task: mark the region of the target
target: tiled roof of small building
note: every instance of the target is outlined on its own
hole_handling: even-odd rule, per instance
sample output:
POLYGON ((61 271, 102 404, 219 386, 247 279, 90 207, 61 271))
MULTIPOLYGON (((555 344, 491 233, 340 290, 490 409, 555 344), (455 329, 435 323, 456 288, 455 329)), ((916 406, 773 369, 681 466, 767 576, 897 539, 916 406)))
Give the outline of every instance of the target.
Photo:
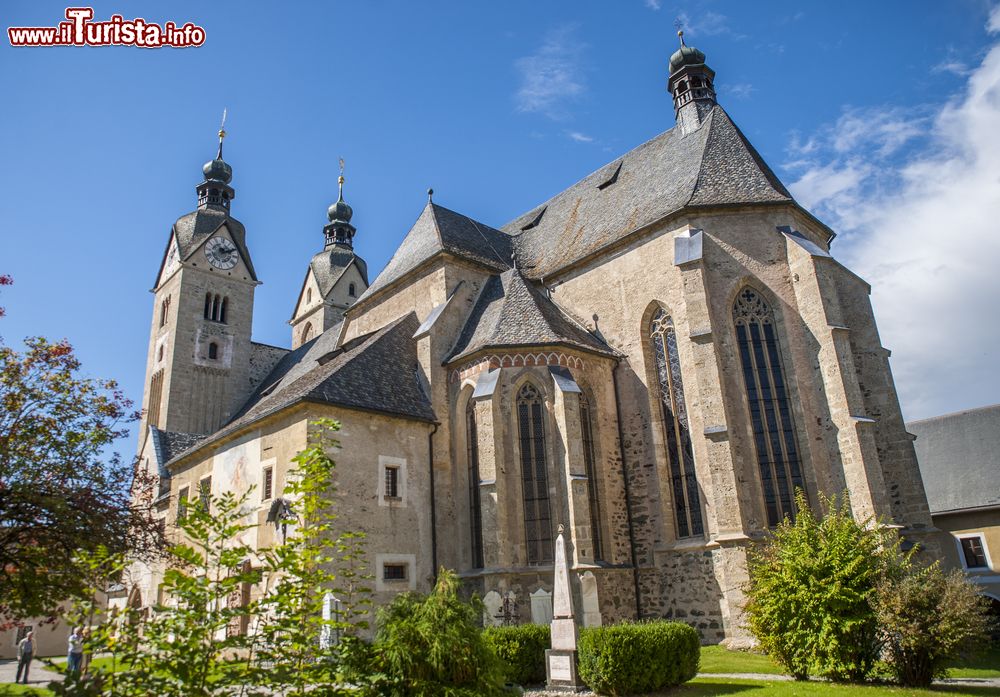
POLYGON ((512 243, 510 236, 496 229, 436 204, 429 202, 386 266, 359 300, 359 302, 394 282, 436 254, 446 252, 483 265, 490 269, 502 271, 511 266, 512 243))
POLYGON ((686 207, 781 202, 792 202, 792 197, 720 106, 715 106, 703 125, 695 131, 685 134, 675 127, 646 142, 593 173, 548 201, 522 215, 501 229, 514 236, 517 253, 532 277, 543 277, 618 241, 638 229, 686 207))
POLYGON ((308 401, 379 412, 427 421, 435 421, 433 408, 418 379, 416 345, 412 337, 419 324, 415 314, 410 313, 375 332, 348 342, 339 349, 335 348, 340 329, 339 324, 287 354, 275 367, 232 420, 206 440, 215 440, 250 424, 259 419, 301 402, 308 401))
POLYGON ((906 423, 907 430, 917 436, 914 446, 931 514, 988 506, 1000 506, 1000 404, 906 423))
POLYGON ((204 241, 213 235, 225 224, 237 247, 241 258, 246 265, 252 280, 258 280, 246 244, 246 233, 243 224, 235 218, 230 217, 226 211, 213 208, 200 208, 192 212, 181 216, 174 224, 172 229, 177 240, 179 256, 180 260, 186 260, 197 250, 204 241))
POLYGON ((546 295, 545 291, 523 277, 518 269, 512 269, 502 274, 489 277, 452 352, 451 361, 487 348, 518 346, 568 345, 588 351, 612 355, 613 350, 581 326, 563 311, 546 295))

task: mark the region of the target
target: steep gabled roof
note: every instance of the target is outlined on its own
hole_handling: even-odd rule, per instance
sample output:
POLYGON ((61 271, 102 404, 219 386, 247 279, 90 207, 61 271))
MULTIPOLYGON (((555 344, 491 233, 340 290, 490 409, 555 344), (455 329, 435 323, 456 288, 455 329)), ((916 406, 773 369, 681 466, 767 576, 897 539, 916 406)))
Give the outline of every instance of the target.
POLYGON ((310 267, 316 279, 322 297, 326 298, 337 282, 351 265, 356 264, 366 286, 368 282, 367 267, 366 262, 351 250, 335 246, 331 246, 314 256, 310 263, 310 267))
POLYGON ((446 252, 498 271, 503 271, 510 267, 512 245, 510 236, 498 230, 429 201, 387 265, 361 297, 359 302, 399 279, 425 261, 442 252, 446 252))
POLYGON ((230 422, 195 446, 201 447, 260 419, 302 402, 316 402, 383 413, 431 422, 435 420, 433 408, 419 381, 417 374, 416 344, 412 337, 419 324, 415 314, 410 313, 377 331, 353 340, 337 350, 336 343, 340 328, 339 324, 284 356, 230 422))
POLYGON ((907 430, 917 436, 914 446, 931 514, 1000 505, 1000 404, 906 423, 907 430))
POLYGON ((715 106, 701 127, 687 135, 675 127, 646 142, 501 228, 516 238, 515 244, 519 258, 533 277, 543 277, 622 239, 635 230, 689 206, 792 202, 792 197, 720 106, 715 106))
POLYGON ((246 233, 243 224, 234 218, 230 217, 226 211, 212 208, 200 208, 181 217, 174 223, 172 230, 177 240, 180 260, 187 260, 202 244, 225 224, 247 268, 252 280, 256 281, 257 279, 250 255, 246 243, 246 233))
POLYGON ((542 290, 523 278, 518 269, 512 269, 500 275, 489 277, 448 360, 455 360, 489 347, 566 345, 592 352, 613 355, 614 351, 602 341, 587 331, 561 310, 542 290))

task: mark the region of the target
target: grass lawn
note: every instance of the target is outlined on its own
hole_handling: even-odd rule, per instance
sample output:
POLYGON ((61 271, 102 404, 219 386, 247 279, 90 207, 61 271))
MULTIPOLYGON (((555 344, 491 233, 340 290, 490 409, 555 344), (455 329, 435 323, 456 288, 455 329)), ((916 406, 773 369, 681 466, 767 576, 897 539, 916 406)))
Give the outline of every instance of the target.
POLYGON ((822 682, 762 681, 708 678, 697 678, 682 687, 663 693, 664 697, 706 697, 710 695, 729 695, 744 694, 750 697, 758 695, 772 697, 846 697, 855 695, 873 697, 930 697, 936 695, 946 695, 976 697, 983 696, 1000 696, 1000 688, 980 687, 936 687, 930 690, 911 689, 881 686, 868 686, 840 685, 822 682))
MULTIPOLYGON (((704 646, 701 651, 701 673, 744 673, 783 674, 783 669, 777 665, 766 655, 747 651, 730 651, 721 646, 704 646)), ((1000 678, 1000 647, 994 646, 977 655, 955 662, 949 670, 949 678, 1000 678)))
POLYGON ((27 695, 39 697, 48 696, 53 694, 48 690, 30 686, 15 684, 0 684, 0 697, 4 697, 23 696, 27 695))

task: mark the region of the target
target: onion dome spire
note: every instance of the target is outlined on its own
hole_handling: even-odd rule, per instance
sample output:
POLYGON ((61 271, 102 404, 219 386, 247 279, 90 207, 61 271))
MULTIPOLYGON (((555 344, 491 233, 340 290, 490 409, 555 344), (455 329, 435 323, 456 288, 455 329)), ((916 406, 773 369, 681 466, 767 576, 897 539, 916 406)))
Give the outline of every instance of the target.
POLYGON ((672 93, 677 122, 684 134, 698 128, 716 103, 716 95, 714 87, 715 72, 705 64, 705 53, 694 47, 685 44, 683 30, 678 30, 680 46, 671 56, 669 62, 668 90, 672 93))
POLYGON ((326 248, 335 245, 349 249, 353 249, 353 238, 356 232, 356 228, 350 222, 353 216, 353 209, 344 201, 343 188, 345 182, 344 171, 344 159, 339 158, 340 172, 338 179, 339 193, 338 200, 328 208, 328 218, 330 222, 324 228, 326 248))
POLYGON ((202 167, 205 180, 196 187, 199 208, 219 208, 229 211, 230 202, 235 196, 235 190, 229 185, 233 175, 231 166, 223 160, 223 143, 226 133, 224 126, 226 117, 226 110, 224 109, 221 126, 218 132, 219 142, 217 156, 202 167))

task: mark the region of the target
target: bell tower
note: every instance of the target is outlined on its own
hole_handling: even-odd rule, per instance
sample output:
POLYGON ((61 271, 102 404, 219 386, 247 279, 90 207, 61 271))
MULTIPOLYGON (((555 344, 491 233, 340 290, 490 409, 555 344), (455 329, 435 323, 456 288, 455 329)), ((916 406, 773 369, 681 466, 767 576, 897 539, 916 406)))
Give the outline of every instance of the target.
POLYGON ((716 94, 714 86, 715 72, 705 64, 705 53, 696 48, 688 46, 684 43, 683 31, 677 31, 681 47, 670 57, 669 70, 668 89, 672 94, 677 124, 684 134, 695 131, 707 117, 716 103, 716 94))
POLYGON ((344 188, 343 159, 338 180, 339 193, 337 201, 330 205, 327 212, 329 222, 324 227, 324 249, 311 259, 292 317, 289 322, 292 328, 292 349, 297 348, 342 321, 345 312, 368 287, 367 267, 366 262, 354 252, 354 238, 357 231, 352 222, 353 210, 344 199, 344 188))
POLYGON ((197 208, 173 223, 152 293, 154 297, 143 402, 142 433, 147 433, 150 425, 171 433, 210 434, 226 423, 249 393, 252 315, 255 289, 258 283, 246 243, 245 227, 229 213, 236 192, 231 185, 233 169, 223 158, 223 144, 226 132, 221 128, 216 156, 202 167, 204 180, 196 186, 197 208))

